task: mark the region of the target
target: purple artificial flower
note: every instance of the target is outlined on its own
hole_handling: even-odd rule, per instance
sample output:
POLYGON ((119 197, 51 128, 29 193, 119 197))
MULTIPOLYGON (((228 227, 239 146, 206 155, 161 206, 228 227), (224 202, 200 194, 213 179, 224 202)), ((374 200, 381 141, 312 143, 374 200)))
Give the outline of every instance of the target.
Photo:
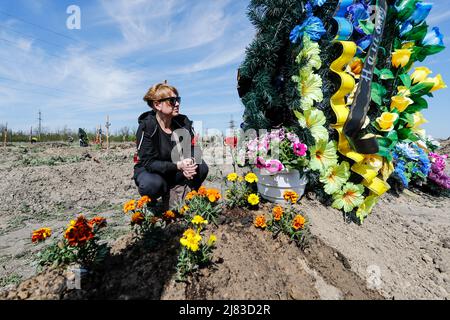
POLYGON ((370 17, 369 10, 370 10, 369 6, 364 3, 355 3, 347 8, 347 11, 350 19, 355 29, 361 34, 365 34, 359 23, 360 20, 366 20, 370 17))
POLYGON ((300 156, 305 156, 307 150, 307 146, 305 144, 301 143, 294 143, 293 147, 294 153, 295 155, 300 156))
POLYGON ((255 163, 257 168, 260 169, 267 168, 267 165, 264 159, 263 158, 258 156, 256 159, 256 163, 255 163))

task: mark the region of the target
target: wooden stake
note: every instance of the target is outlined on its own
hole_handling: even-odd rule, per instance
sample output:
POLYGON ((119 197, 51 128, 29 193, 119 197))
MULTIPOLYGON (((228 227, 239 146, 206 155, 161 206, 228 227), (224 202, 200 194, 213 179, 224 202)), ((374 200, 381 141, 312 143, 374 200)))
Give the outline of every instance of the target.
POLYGON ((7 133, 8 135, 7 125, 8 125, 7 122, 4 130, 4 141, 3 145, 6 149, 7 141, 7 133))
POLYGON ((106 127, 106 136, 107 150, 109 150, 109 128, 111 124, 109 122, 109 115, 107 115, 105 127, 106 127))

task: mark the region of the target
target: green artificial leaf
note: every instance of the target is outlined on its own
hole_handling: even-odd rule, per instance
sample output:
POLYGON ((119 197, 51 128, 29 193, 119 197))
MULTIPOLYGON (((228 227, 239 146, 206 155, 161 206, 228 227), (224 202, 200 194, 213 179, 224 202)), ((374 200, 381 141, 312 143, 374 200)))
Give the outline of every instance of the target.
POLYGON ((428 94, 433 87, 434 85, 434 83, 430 82, 422 82, 415 85, 410 89, 411 95, 420 96, 422 96, 428 94))
POLYGON ((359 25, 363 31, 366 35, 370 35, 373 34, 375 26, 370 20, 359 20, 359 25))
POLYGON ((411 86, 412 82, 411 78, 409 74, 405 73, 406 74, 401 74, 399 77, 403 84, 403 85, 409 89, 411 86))
POLYGON ((413 52, 412 55, 411 60, 416 60, 421 62, 425 60, 427 56, 433 55, 438 53, 444 50, 446 46, 432 45, 428 45, 421 47, 417 46, 413 48, 413 52))
POLYGON ((389 132, 387 136, 388 139, 391 140, 391 145, 393 144, 395 145, 398 141, 398 135, 396 130, 393 130, 389 132))
POLYGON ((410 18, 411 16, 414 12, 416 8, 416 4, 419 0, 401 0, 396 3, 396 7, 398 11, 398 15, 397 16, 399 20, 403 22, 410 18))
POLYGON ((394 79, 394 76, 391 70, 389 69, 383 69, 379 71, 381 72, 380 73, 379 75, 380 79, 385 80, 394 79))
POLYGON ((414 102, 415 103, 411 105, 403 112, 410 113, 415 113, 419 111, 421 111, 428 108, 428 102, 423 98, 419 96, 411 96, 411 98, 414 102))
POLYGON ((403 36, 402 38, 405 40, 411 41, 415 41, 422 42, 426 35, 427 34, 428 26, 426 23, 422 23, 421 25, 415 27, 404 35, 403 36))
POLYGON ((439 53, 445 49, 446 48, 445 46, 435 45, 427 45, 422 48, 423 51, 427 56, 432 55, 439 53))
POLYGON ((400 140, 405 140, 409 139, 411 134, 413 134, 411 128, 403 128, 397 131, 400 140))
POLYGON ((385 158, 389 161, 392 161, 393 159, 392 155, 389 149, 383 146, 379 146, 379 152, 376 154, 385 158))
POLYGON ((374 83, 376 82, 372 83, 371 94, 372 99, 376 104, 380 106, 383 105, 383 97, 386 95, 387 91, 385 87, 378 83, 374 83))

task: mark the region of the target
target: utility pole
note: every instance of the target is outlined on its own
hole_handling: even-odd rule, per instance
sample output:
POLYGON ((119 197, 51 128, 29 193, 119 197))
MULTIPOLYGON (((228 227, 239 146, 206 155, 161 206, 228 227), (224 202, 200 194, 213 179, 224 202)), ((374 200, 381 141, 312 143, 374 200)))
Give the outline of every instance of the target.
POLYGON ((109 121, 109 115, 107 115, 105 127, 106 129, 106 136, 107 150, 109 150, 109 128, 111 124, 109 121))
POLYGON ((31 125, 30 134, 30 143, 32 143, 32 127, 31 125))
POLYGON ((41 116, 41 112, 39 109, 39 119, 38 117, 39 123, 39 136, 38 134, 39 138, 39 142, 41 142, 41 123, 42 119, 41 116))

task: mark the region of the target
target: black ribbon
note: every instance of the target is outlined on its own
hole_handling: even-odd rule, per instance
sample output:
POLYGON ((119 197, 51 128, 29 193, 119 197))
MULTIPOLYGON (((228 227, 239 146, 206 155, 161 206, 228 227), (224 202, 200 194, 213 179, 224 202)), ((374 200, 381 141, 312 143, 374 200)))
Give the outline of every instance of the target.
POLYGON ((371 98, 371 85, 376 64, 378 52, 383 34, 387 15, 387 5, 386 0, 377 0, 377 14, 373 37, 373 41, 370 47, 368 55, 367 55, 361 75, 360 82, 346 122, 343 131, 352 148, 359 153, 366 154, 376 154, 379 150, 378 140, 374 137, 364 138, 360 138, 360 132, 364 124, 370 106, 371 98))

